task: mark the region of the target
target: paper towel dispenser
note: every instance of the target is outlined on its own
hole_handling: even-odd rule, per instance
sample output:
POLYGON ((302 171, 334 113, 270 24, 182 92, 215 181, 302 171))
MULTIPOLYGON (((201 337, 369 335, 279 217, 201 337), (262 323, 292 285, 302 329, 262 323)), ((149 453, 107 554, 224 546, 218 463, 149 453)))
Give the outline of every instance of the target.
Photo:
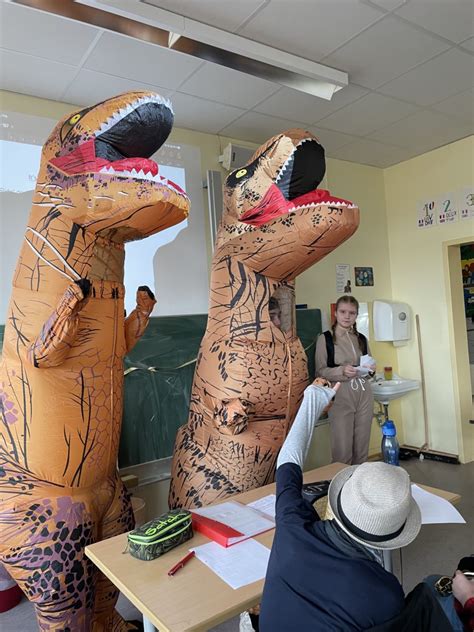
POLYGON ((409 340, 411 336, 411 309, 407 304, 398 302, 375 300, 373 304, 373 315, 374 337, 376 341, 398 341, 409 340))

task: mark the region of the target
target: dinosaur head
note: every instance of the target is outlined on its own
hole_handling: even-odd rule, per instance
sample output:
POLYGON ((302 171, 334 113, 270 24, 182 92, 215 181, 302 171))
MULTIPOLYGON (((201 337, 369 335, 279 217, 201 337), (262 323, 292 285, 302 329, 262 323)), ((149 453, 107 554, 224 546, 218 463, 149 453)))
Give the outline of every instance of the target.
POLYGON ((317 188, 325 173, 325 163, 324 150, 314 135, 301 129, 292 129, 273 137, 257 150, 248 164, 231 173, 226 180, 224 188, 224 211, 216 246, 216 252, 229 254, 240 259, 257 272, 282 280, 291 280, 351 236, 358 226, 359 216, 358 210, 351 202, 331 196, 328 191, 317 188))
POLYGON ((188 215, 189 199, 181 188, 159 174, 158 166, 150 157, 162 146, 172 129, 173 113, 169 101, 152 92, 129 92, 72 113, 59 122, 44 145, 35 201, 43 204, 47 197, 56 203, 57 212, 83 228, 121 242, 144 237, 179 223, 188 215))

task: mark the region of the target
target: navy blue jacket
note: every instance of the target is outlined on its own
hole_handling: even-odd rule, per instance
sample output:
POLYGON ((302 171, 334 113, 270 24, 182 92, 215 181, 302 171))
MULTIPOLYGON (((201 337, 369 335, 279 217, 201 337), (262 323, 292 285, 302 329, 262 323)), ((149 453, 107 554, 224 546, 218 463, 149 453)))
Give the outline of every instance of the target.
POLYGON ((268 567, 261 606, 260 632, 294 632, 359 631, 387 621, 400 613, 404 606, 404 597, 402 588, 395 576, 385 570, 376 560, 362 554, 352 557, 338 549, 328 537, 323 523, 310 503, 302 498, 302 473, 300 467, 293 463, 285 463, 278 468, 276 476, 276 531, 268 567))

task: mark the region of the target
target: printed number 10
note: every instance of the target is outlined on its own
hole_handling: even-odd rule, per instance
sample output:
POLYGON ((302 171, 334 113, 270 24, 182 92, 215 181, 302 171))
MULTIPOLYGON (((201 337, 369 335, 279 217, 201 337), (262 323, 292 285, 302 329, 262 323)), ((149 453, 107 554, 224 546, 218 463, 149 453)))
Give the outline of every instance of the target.
POLYGON ((424 208, 425 214, 427 214, 434 209, 434 201, 431 201, 431 202, 424 204, 424 208))

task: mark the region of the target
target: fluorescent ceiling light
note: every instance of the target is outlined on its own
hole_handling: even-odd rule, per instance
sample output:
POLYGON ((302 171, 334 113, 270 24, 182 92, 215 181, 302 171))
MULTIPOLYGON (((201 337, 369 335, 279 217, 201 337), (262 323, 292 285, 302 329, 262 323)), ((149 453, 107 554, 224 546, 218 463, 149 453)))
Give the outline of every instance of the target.
POLYGON ((316 96, 330 101, 334 93, 348 84, 348 74, 343 72, 190 19, 162 9, 158 5, 160 0, 77 0, 12 0, 17 3, 80 21, 180 52, 316 96))

